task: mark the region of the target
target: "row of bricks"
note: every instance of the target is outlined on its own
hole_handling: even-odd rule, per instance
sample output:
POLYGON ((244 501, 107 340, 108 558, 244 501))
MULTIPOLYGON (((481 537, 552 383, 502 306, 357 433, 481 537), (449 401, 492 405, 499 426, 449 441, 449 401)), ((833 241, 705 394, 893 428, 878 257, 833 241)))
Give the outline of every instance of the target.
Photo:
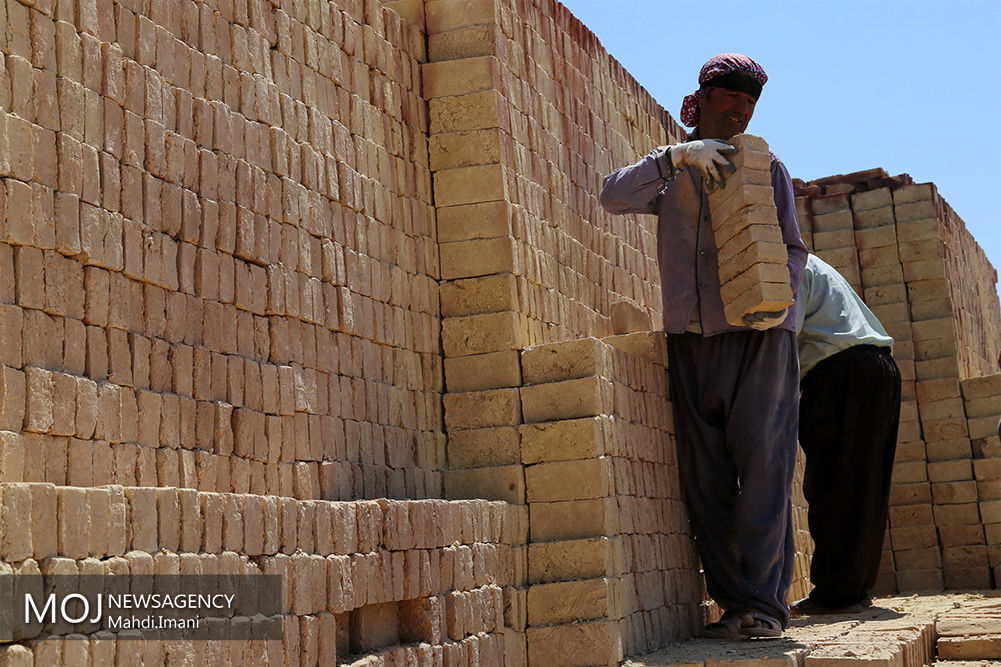
POLYGON ((298 549, 318 555, 365 553, 383 548, 397 551, 446 547, 451 544, 500 543, 505 529, 505 509, 502 504, 476 500, 454 501, 400 501, 392 500, 341 502, 300 500, 270 496, 206 493, 190 489, 110 486, 97 488, 59 487, 49 484, 4 483, 0 488, 0 507, 3 511, 3 559, 13 562, 31 557, 45 558, 57 555, 78 559, 92 556, 121 555, 132 549, 153 553, 162 548, 172 551, 218 553, 224 550, 256 555, 281 553, 292 554, 298 549))
MULTIPOLYGON (((902 436, 905 428, 908 432, 908 438, 900 437, 898 440, 895 461, 899 462, 924 461, 929 463, 944 464, 951 461, 992 458, 998 444, 996 434, 997 418, 992 418, 994 429, 987 438, 975 439, 964 437, 924 441, 914 435, 920 433, 921 422, 914 421, 900 422, 902 436), (993 435, 993 443, 989 438, 993 435)), ((938 481, 948 481, 940 478, 950 476, 950 470, 960 470, 954 466, 944 465, 933 469, 938 481)))
MULTIPOLYGON (((61 333, 68 325, 82 330, 85 324, 108 328, 107 332, 95 329, 101 335, 127 337, 127 331, 142 332, 152 338, 163 338, 160 344, 182 343, 205 346, 204 353, 239 354, 280 363, 316 358, 318 345, 332 352, 320 358, 327 359, 342 346, 332 343, 337 334, 353 334, 383 346, 428 353, 438 348, 439 324, 437 314, 390 306, 342 287, 325 286, 324 292, 303 291, 317 298, 316 323, 293 316, 250 312, 237 305, 210 301, 125 278, 122 274, 89 267, 87 271, 76 271, 79 265, 54 253, 47 258, 40 249, 21 247, 6 256, 18 260, 5 263, 0 245, 0 262, 13 269, 1 287, 4 301, 24 310, 24 314, 5 307, 14 320, 8 324, 9 335, 21 336, 21 320, 33 316, 35 325, 61 333), (59 269, 71 268, 71 277, 59 269), (223 335, 236 330, 237 336, 223 335)), ((37 329, 25 329, 26 348, 43 356, 46 365, 53 363, 61 335, 38 341, 37 329)), ((238 281, 238 292, 263 307, 267 302, 267 270, 260 269, 257 296, 252 281, 238 281)), ((75 348, 82 348, 83 334, 76 337, 75 348)), ((320 370, 337 370, 337 364, 329 364, 320 370)))
POLYGON ((114 318, 131 326, 90 325, 71 317, 52 316, 44 311, 0 303, 3 315, 0 336, 4 347, 0 362, 19 369, 31 365, 91 376, 96 381, 109 379, 127 386, 173 392, 202 400, 231 400, 234 404, 271 405, 277 395, 279 404, 286 405, 290 368, 309 389, 309 401, 315 403, 317 390, 337 396, 338 376, 388 384, 410 391, 440 388, 443 368, 426 345, 404 347, 278 317, 263 318, 211 303, 201 313, 183 310, 190 300, 158 292, 147 296, 166 296, 157 311, 155 297, 139 302, 126 298, 125 313, 116 309, 114 318), (266 399, 260 390, 235 388, 247 381, 261 387, 268 386, 266 399), (211 335, 205 341, 200 334, 205 323, 211 335), (329 389, 315 389, 319 385, 330 385, 329 389), (222 337, 222 330, 236 335, 222 337))
POLYGON ((441 426, 437 392, 409 392, 391 385, 338 376, 343 382, 333 384, 333 401, 326 400, 326 381, 317 385, 323 391, 308 393, 301 386, 287 402, 276 386, 266 402, 242 399, 256 386, 249 376, 238 377, 247 382, 236 405, 224 401, 198 400, 187 396, 149 391, 30 366, 23 371, 2 365, 0 369, 0 428, 62 436, 103 439, 112 442, 136 442, 148 446, 182 447, 226 454, 233 452, 233 433, 246 440, 236 446, 243 454, 265 461, 289 460, 292 451, 284 441, 299 437, 298 453, 313 452, 309 460, 319 460, 345 448, 344 441, 364 431, 367 441, 390 442, 401 440, 400 429, 430 430, 441 426), (322 401, 311 400, 310 396, 322 396, 322 401), (380 430, 370 431, 377 424, 380 430))
MULTIPOLYGON (((420 269, 423 274, 438 264, 428 256, 429 239, 410 237, 381 223, 355 215, 350 222, 351 237, 356 240, 364 235, 364 250, 382 255, 382 259, 348 248, 331 238, 345 239, 345 228, 309 231, 228 204, 190 197, 183 205, 179 197, 176 215, 167 203, 162 207, 163 219, 173 221, 167 229, 159 224, 161 208, 158 202, 154 219, 139 213, 141 223, 80 201, 76 195, 53 191, 44 186, 7 178, 0 189, 3 240, 25 251, 50 258, 50 271, 84 272, 90 265, 123 272, 128 278, 211 299, 232 302, 240 297, 242 309, 276 309, 275 277, 284 273, 299 274, 298 281, 313 280, 336 286, 347 285, 362 294, 392 305, 429 302, 426 294, 402 283, 420 269), (259 288, 260 296, 240 295, 241 281, 251 280, 242 274, 256 269, 262 276, 270 264, 267 280, 271 289, 259 288)), ((133 200, 142 205, 143 197, 139 192, 133 200)), ((317 220, 328 220, 330 216, 318 215, 317 220)))
POLYGON ((1001 564, 1001 549, 995 544, 979 543, 953 545, 945 544, 909 549, 894 547, 893 562, 897 571, 940 568, 946 571, 954 570, 975 569, 986 571, 1001 564))
POLYGON ((130 178, 125 182, 132 191, 121 201, 127 205, 120 212, 112 200, 102 201, 100 188, 81 195, 13 178, 5 178, 3 193, 9 209, 4 222, 5 237, 13 242, 74 253, 81 251, 80 243, 85 243, 88 254, 107 264, 122 264, 121 229, 123 219, 136 220, 149 232, 160 232, 181 241, 228 254, 238 253, 264 264, 284 263, 316 277, 330 278, 337 269, 336 247, 343 244, 360 254, 387 261, 412 274, 434 266, 426 256, 429 237, 434 235, 429 205, 414 198, 389 195, 391 202, 364 182, 361 191, 368 202, 365 213, 360 213, 338 202, 327 202, 303 186, 288 179, 256 177, 259 172, 233 162, 233 177, 263 200, 264 213, 226 201, 203 197, 130 167, 122 172, 130 178), (114 227, 104 240, 92 228, 99 223, 114 227), (34 220, 38 217, 54 218, 56 224, 42 225, 34 220))
MULTIPOLYGON (((162 448, 154 449, 131 443, 110 444, 106 442, 1 431, 3 443, 0 458, 3 482, 39 482, 86 487, 110 484, 180 487, 207 492, 276 495, 303 499, 402 498, 438 497, 441 489, 440 471, 444 457, 444 436, 436 431, 417 434, 416 457, 421 466, 390 467, 384 463, 359 463, 352 461, 269 463, 234 456, 197 451, 162 448), (36 451, 38 460, 35 466, 26 465, 26 451, 36 451)), ((399 458, 409 458, 414 452, 408 449, 399 458)), ((398 454, 389 453, 390 460, 398 454)))
POLYGON ((637 509, 629 515, 637 514, 647 516, 662 510, 660 499, 682 500, 676 465, 672 463, 664 464, 644 463, 615 458, 600 458, 542 463, 527 467, 517 464, 499 466, 483 465, 473 468, 447 470, 443 474, 445 493, 451 498, 465 498, 484 497, 518 504, 542 502, 583 500, 616 497, 624 510, 637 509), (656 509, 641 509, 646 500, 656 501, 651 507, 656 509))
POLYGON ((566 420, 592 416, 617 415, 630 422, 645 422, 666 432, 673 432, 673 421, 664 393, 638 393, 623 385, 614 385, 609 381, 596 378, 585 378, 541 385, 530 385, 520 388, 498 389, 444 394, 444 425, 447 430, 475 429, 566 420))
POLYGON ((928 482, 938 483, 959 482, 975 479, 984 485, 985 492, 993 488, 999 477, 999 458, 962 459, 939 461, 924 461, 914 456, 914 460, 900 461, 894 464, 893 484, 923 483, 928 482))
POLYGON ((648 391, 638 390, 628 385, 592 377, 538 385, 446 394, 444 400, 446 428, 455 430, 564 420, 603 415, 616 415, 628 423, 639 423, 673 433, 673 420, 666 398, 666 387, 648 391))
MULTIPOLYGON (((607 455, 635 461, 638 465, 672 463, 674 459, 674 445, 669 431, 660 430, 641 424, 625 424, 609 415, 517 426, 507 426, 453 430, 448 433, 447 455, 450 467, 454 469, 579 460, 585 461, 607 455)), ((648 478, 645 474, 641 478, 646 485, 648 478)))
MULTIPOLYGON (((52 637, 20 643, 6 644, 0 648, 0 660, 12 667, 65 664, 81 665, 92 664, 125 666, 137 664, 165 664, 170 661, 188 661, 209 666, 243 664, 286 666, 297 665, 335 664, 341 655, 350 655, 350 646, 338 645, 337 640, 344 634, 333 614, 323 613, 315 615, 279 617, 281 638, 272 640, 263 638, 275 619, 240 618, 221 621, 206 620, 206 630, 214 637, 239 637, 230 639, 189 640, 157 639, 154 631, 127 630, 116 633, 104 630, 84 635, 52 637)), ((476 633, 457 641, 445 640, 436 645, 424 642, 403 646, 365 649, 366 656, 344 664, 353 667, 404 667, 415 664, 443 667, 478 665, 498 667, 504 664, 505 642, 500 634, 476 633)))
MULTIPOLYGON (((326 201, 337 202, 359 212, 366 204, 375 204, 377 217, 389 221, 400 212, 393 210, 406 198, 429 202, 430 182, 427 167, 407 158, 418 150, 399 141, 398 156, 364 137, 349 135, 345 126, 338 126, 343 133, 326 151, 293 141, 279 129, 263 130, 252 122, 236 131, 223 106, 194 105, 201 128, 216 129, 211 141, 187 139, 154 122, 120 110, 108 101, 103 109, 87 109, 88 115, 71 116, 74 105, 85 105, 87 100, 74 99, 71 84, 61 84, 59 103, 65 105, 66 131, 51 130, 12 114, 0 114, 0 166, 5 174, 80 197, 83 201, 108 208, 133 219, 141 219, 143 199, 133 200, 134 193, 146 182, 169 194, 183 189, 189 195, 240 206, 254 213, 297 224, 310 224, 307 211, 322 208, 326 201), (298 206, 281 212, 278 207, 291 190, 298 206), (97 140, 89 126, 103 127, 104 139, 97 140), (72 117, 83 123, 77 129, 70 124, 72 117), (241 145, 233 146, 230 137, 238 137, 241 145), (248 187, 255 182, 259 185, 256 191, 248 187), (83 131, 82 140, 72 135, 83 131)), ((391 136, 403 136, 398 129, 391 136)))
MULTIPOLYGON (((494 584, 474 583, 473 576, 458 566, 453 550, 440 552, 406 551, 321 557, 302 554, 271 556, 260 559, 259 564, 231 551, 218 557, 161 553, 152 556, 138 551, 100 561, 93 559, 78 561, 59 558, 37 562, 29 559, 12 566, 0 566, 20 591, 55 587, 63 595, 84 591, 91 594, 123 589, 137 595, 178 589, 174 576, 217 578, 222 590, 240 590, 234 608, 235 614, 251 616, 268 609, 298 616, 328 612, 340 613, 401 600, 417 601, 431 595, 441 619, 428 619, 429 611, 419 603, 408 605, 408 619, 401 613, 401 624, 405 621, 418 640, 439 643, 445 630, 453 640, 483 629, 492 630, 503 623, 502 590, 494 584), (268 585, 254 586, 252 578, 258 575, 274 575, 282 578, 279 599, 272 599, 268 585), (132 577, 120 585, 104 576, 132 577), (153 579, 154 575, 169 578, 162 584, 153 579), (238 582, 237 576, 250 578, 238 582)), ((88 634, 102 628, 86 622, 79 628, 57 621, 53 624, 29 623, 14 628, 14 639, 31 638, 44 631, 59 635, 74 631, 88 634)), ((500 579, 504 573, 488 570, 486 579, 500 579)))
MULTIPOLYGON (((0 390, 8 402, 0 408, 0 427, 18 429, 27 417, 27 430, 85 437, 91 433, 87 428, 72 430, 74 419, 83 419, 85 424, 91 424, 95 396, 108 395, 114 403, 128 402, 126 409, 134 406, 139 397, 154 393, 158 398, 145 398, 148 406, 152 400, 167 402, 174 412, 180 411, 189 428, 194 422, 200 403, 223 403, 265 416, 291 416, 298 413, 427 429, 440 425, 437 392, 405 388, 411 381, 402 381, 397 385, 288 366, 258 365, 241 357, 221 355, 201 357, 207 363, 195 366, 193 381, 185 382, 184 363, 172 361, 166 344, 148 354, 144 339, 132 340, 133 349, 117 350, 121 355, 110 363, 94 346, 104 342, 102 330, 88 332, 87 364, 67 364, 72 372, 51 371, 33 365, 22 370, 6 366, 0 367, 0 390), (54 425, 54 410, 60 414, 61 426, 54 425)), ((104 437, 118 441, 136 439, 128 433, 121 437, 117 428, 104 437)), ((61 368, 62 363, 42 358, 35 361, 61 368)), ((115 423, 118 418, 106 413, 103 417, 115 423)), ((439 387, 440 380, 428 379, 439 387)))

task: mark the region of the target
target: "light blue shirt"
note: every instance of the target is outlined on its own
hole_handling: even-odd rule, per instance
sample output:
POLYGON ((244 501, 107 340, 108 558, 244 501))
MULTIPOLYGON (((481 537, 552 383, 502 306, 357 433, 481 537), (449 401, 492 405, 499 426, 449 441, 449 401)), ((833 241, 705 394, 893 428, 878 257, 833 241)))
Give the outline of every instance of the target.
POLYGON ((893 341, 876 317, 843 277, 832 267, 814 255, 809 254, 796 300, 796 328, 802 379, 815 366, 821 361, 852 346, 866 344, 893 349, 893 341))

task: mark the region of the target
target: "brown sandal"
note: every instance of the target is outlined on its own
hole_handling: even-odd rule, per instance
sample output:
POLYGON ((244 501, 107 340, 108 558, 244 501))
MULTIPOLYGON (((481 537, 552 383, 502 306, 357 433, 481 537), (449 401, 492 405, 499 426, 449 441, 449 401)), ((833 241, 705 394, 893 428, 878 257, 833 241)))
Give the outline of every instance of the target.
POLYGON ((744 612, 726 612, 716 621, 708 624, 703 628, 702 637, 716 639, 738 641, 744 638, 740 631, 740 626, 744 617, 744 612))
POLYGON ((755 610, 750 610, 741 617, 738 632, 741 636, 757 638, 780 638, 783 634, 783 628, 781 622, 776 618, 763 612, 755 610))

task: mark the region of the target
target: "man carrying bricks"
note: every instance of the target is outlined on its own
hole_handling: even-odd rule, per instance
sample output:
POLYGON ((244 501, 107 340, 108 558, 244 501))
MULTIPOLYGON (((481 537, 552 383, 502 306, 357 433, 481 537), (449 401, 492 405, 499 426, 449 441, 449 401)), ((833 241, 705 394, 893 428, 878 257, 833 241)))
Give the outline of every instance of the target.
POLYGON ((876 582, 887 523, 890 482, 896 446, 901 400, 901 374, 891 354, 893 339, 842 276, 828 264, 810 254, 797 297, 796 312, 801 375, 800 442, 807 459, 803 491, 808 503, 808 524, 815 546, 809 575, 814 586, 809 596, 793 604, 793 613, 812 614, 857 612, 870 604, 869 593, 876 582))
MULTIPOLYGON (((704 627, 703 636, 732 639, 747 636, 780 637, 789 617, 787 600, 794 564, 790 493, 797 446, 799 373, 794 327, 794 309, 750 317, 746 326, 728 324, 724 316, 718 261, 707 190, 726 181, 728 156, 737 150, 723 141, 745 130, 767 77, 761 67, 747 56, 725 53, 709 60, 699 74, 700 89, 684 99, 682 122, 696 128, 683 143, 657 148, 636 164, 618 169, 605 178, 600 200, 606 211, 619 214, 642 213, 658 215, 658 255, 662 284, 664 324, 668 343, 670 391, 674 413, 680 472, 685 488, 695 543, 702 561, 708 592, 725 611, 720 620, 704 627)), ((772 154, 767 161, 793 295, 799 284, 807 253, 799 232, 791 181, 785 166, 772 154)))

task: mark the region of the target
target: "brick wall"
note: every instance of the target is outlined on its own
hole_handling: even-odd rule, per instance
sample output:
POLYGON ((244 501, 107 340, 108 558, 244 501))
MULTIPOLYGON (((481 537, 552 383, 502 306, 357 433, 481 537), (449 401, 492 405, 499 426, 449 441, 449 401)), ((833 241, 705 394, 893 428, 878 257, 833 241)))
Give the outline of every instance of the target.
POLYGON ((895 339, 894 354, 903 376, 903 399, 891 498, 890 521, 880 585, 885 592, 997 587, 998 561, 995 506, 997 496, 999 452, 996 427, 1001 413, 1001 398, 997 394, 996 355, 1001 346, 1001 331, 995 271, 958 216, 930 184, 915 184, 907 174, 891 177, 881 168, 797 184, 797 203, 802 231, 809 247, 844 274, 895 339))

